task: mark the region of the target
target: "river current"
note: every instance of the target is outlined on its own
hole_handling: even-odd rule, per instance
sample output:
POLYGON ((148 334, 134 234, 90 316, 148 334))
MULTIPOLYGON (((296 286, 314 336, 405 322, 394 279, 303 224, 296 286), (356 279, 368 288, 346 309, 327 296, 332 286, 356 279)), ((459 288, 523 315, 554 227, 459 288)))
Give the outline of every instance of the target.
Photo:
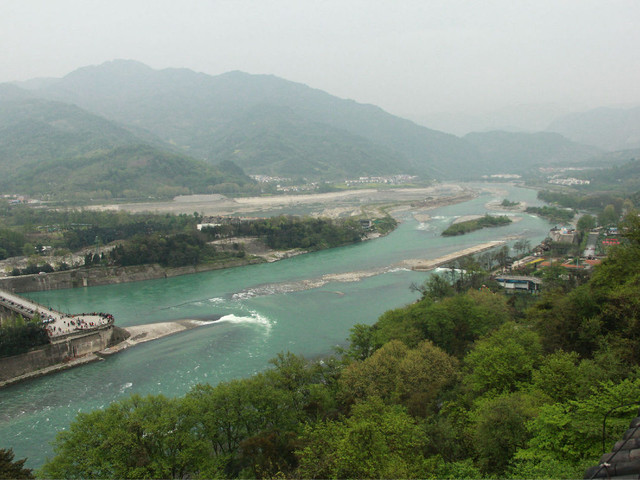
POLYGON ((501 240, 521 236, 536 244, 545 237, 550 227, 548 222, 527 213, 513 214, 523 219, 507 226, 477 231, 463 236, 444 238, 440 234, 457 216, 487 213, 486 203, 505 198, 539 206, 535 191, 501 184, 505 195, 484 193, 474 200, 429 211, 432 220, 420 224, 408 212, 402 215, 400 226, 388 236, 358 244, 295 257, 282 261, 178 277, 125 284, 34 293, 28 296, 39 302, 65 312, 102 311, 112 313, 120 327, 181 319, 219 320, 198 328, 137 346, 101 361, 25 382, 0 390, 0 448, 13 448, 17 459, 28 457, 27 467, 37 468, 53 453, 50 443, 57 432, 67 428, 78 412, 88 412, 135 393, 181 396, 197 383, 215 384, 235 378, 245 377, 269 367, 268 360, 285 350, 311 358, 331 353, 333 347, 344 344, 350 329, 356 323, 373 324, 384 311, 413 302, 418 295, 409 288, 412 283, 421 284, 431 273, 410 271, 399 264, 403 259, 431 259, 491 240, 501 240))

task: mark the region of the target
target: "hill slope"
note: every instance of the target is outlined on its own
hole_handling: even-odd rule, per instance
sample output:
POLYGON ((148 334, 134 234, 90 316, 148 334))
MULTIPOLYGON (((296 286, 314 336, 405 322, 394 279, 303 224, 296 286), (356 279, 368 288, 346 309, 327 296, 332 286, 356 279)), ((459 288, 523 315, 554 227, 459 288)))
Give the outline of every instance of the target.
POLYGON ((243 175, 232 175, 228 172, 186 156, 162 151, 147 145, 129 145, 105 150, 100 150, 60 161, 54 160, 39 162, 27 168, 20 168, 16 172, 0 182, 0 187, 5 191, 17 191, 23 193, 45 195, 53 199, 91 200, 96 199, 126 198, 130 199, 151 197, 162 198, 172 197, 181 194, 231 191, 252 181, 243 175))
MULTIPOLYGON (((389 162, 398 154, 385 147, 376 145, 360 137, 322 123, 313 123, 293 113, 289 108, 263 105, 248 109, 245 113, 220 129, 213 136, 213 147, 209 154, 213 158, 232 161, 246 170, 260 174, 279 175, 286 173, 288 177, 305 176, 331 178, 341 178, 365 175, 380 175, 397 173, 395 162, 389 162)), ((405 170, 408 174, 414 171, 405 170)))
POLYGON ((0 100, 0 171, 5 175, 18 165, 23 165, 60 158, 67 158, 97 150, 134 143, 142 142, 124 128, 96 115, 90 114, 73 105, 33 98, 26 98, 22 100, 0 100))
POLYGON ((90 196, 104 198, 127 196, 169 195, 178 193, 214 191, 217 184, 226 183, 246 184, 252 182, 246 176, 192 159, 184 155, 164 151, 153 145, 146 145, 145 141, 125 128, 73 105, 35 98, 15 87, 2 85, 0 89, 0 187, 4 192, 24 193, 62 198, 86 199, 90 196))
POLYGON ((533 133, 520 133, 500 131, 476 133, 469 133, 463 138, 475 145, 481 155, 484 166, 493 172, 522 173, 534 166, 541 165, 562 164, 582 162, 601 153, 600 149, 579 144, 571 141, 558 134, 545 132, 533 133))

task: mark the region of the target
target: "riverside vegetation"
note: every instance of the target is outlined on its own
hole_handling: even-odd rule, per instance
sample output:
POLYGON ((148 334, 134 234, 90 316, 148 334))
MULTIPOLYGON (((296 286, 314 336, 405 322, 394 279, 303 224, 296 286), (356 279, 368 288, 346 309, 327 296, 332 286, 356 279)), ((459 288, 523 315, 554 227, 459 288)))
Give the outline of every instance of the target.
POLYGON ((49 337, 37 314, 33 319, 29 320, 25 319, 21 316, 13 316, 1 322, 0 327, 0 358, 8 356, 17 355, 29 350, 49 343, 49 337))
MULTIPOLYGON (((0 202, 0 259, 23 255, 28 257, 27 267, 21 269, 13 268, 12 275, 67 270, 72 267, 105 265, 126 266, 156 263, 168 267, 175 267, 225 261, 230 258, 244 257, 242 237, 257 237, 272 249, 289 249, 298 248, 310 251, 330 248, 361 241, 370 232, 356 219, 331 219, 304 217, 282 216, 265 219, 230 221, 220 226, 198 231, 196 227, 200 219, 200 215, 138 214, 105 211, 36 209, 20 205, 10 205, 0 202), (212 244, 213 239, 238 237, 234 250, 222 249, 212 244), (59 261, 54 265, 48 263, 45 251, 48 247, 59 261), (72 252, 83 251, 81 265, 74 265, 72 252)), ((389 215, 374 221, 372 230, 384 234, 396 227, 396 222, 389 215)))
MULTIPOLYGON (((182 398, 135 395, 97 411, 80 413, 69 429, 58 434, 54 455, 37 474, 45 478, 185 478, 268 478, 428 478, 577 478, 600 457, 603 415, 612 408, 635 401, 640 383, 640 338, 637 330, 640 264, 640 218, 632 212, 623 225, 626 240, 580 285, 552 282, 539 297, 505 296, 496 292, 480 267, 470 260, 463 266, 466 273, 453 284, 436 274, 420 287, 421 299, 411 305, 384 313, 373 326, 356 325, 342 353, 315 363, 285 352, 273 359, 271 369, 245 379, 210 385, 197 385, 182 398)), ((619 439, 635 409, 618 409, 607 421, 606 441, 609 445, 619 439)))

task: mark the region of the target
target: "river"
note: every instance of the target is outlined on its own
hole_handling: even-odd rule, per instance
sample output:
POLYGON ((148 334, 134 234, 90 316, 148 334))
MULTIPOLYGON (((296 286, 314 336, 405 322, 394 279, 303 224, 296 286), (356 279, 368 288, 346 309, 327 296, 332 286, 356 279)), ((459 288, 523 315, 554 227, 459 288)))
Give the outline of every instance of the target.
POLYGON ((28 457, 27 467, 37 468, 52 454, 51 441, 57 432, 67 428, 78 412, 88 412, 134 393, 180 396, 197 383, 217 383, 239 377, 245 377, 269 367, 268 361, 280 352, 289 351, 311 358, 331 353, 333 347, 344 343, 351 327, 357 323, 373 324, 384 311, 404 305, 416 299, 418 295, 409 289, 411 283, 422 283, 430 273, 410 271, 399 266, 401 260, 419 258, 431 259, 481 243, 521 235, 536 244, 545 237, 550 227, 547 221, 525 213, 515 214, 523 219, 503 227, 482 230, 458 237, 441 237, 440 232, 458 216, 485 213, 487 202, 504 198, 540 205, 533 190, 501 185, 507 195, 484 193, 474 200, 432 210, 430 222, 419 223, 407 211, 399 228, 387 236, 359 244, 295 257, 277 262, 164 279, 99 287, 41 292, 28 295, 35 300, 65 312, 105 311, 113 314, 118 325, 126 326, 188 318, 205 320, 220 317, 218 321, 195 329, 134 347, 105 360, 25 382, 0 390, 0 448, 13 448, 17 459, 28 457), (326 274, 353 273, 335 281, 326 274))

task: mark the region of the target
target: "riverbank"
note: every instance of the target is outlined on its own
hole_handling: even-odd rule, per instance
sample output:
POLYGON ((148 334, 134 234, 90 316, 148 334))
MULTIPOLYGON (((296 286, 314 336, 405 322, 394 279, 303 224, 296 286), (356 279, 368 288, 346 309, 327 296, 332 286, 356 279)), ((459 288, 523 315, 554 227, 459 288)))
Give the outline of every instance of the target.
POLYGON ((220 262, 181 267, 163 267, 157 264, 122 267, 115 267, 101 266, 89 268, 81 268, 59 272, 41 274, 14 276, 0 278, 0 289, 16 293, 25 293, 43 291, 117 284, 173 277, 254 264, 264 263, 265 259, 258 257, 247 257, 243 258, 236 258, 220 262))
POLYGON ((86 207, 90 209, 125 211, 133 213, 148 212, 156 213, 191 214, 195 211, 205 216, 251 215, 260 216, 267 214, 296 214, 302 211, 312 216, 334 218, 357 215, 373 205, 390 205, 411 204, 431 208, 447 205, 471 198, 475 193, 465 185, 446 183, 428 187, 410 188, 345 190, 337 192, 291 195, 281 195, 254 197, 228 197, 219 194, 179 196, 168 202, 116 204, 106 204, 86 207))

